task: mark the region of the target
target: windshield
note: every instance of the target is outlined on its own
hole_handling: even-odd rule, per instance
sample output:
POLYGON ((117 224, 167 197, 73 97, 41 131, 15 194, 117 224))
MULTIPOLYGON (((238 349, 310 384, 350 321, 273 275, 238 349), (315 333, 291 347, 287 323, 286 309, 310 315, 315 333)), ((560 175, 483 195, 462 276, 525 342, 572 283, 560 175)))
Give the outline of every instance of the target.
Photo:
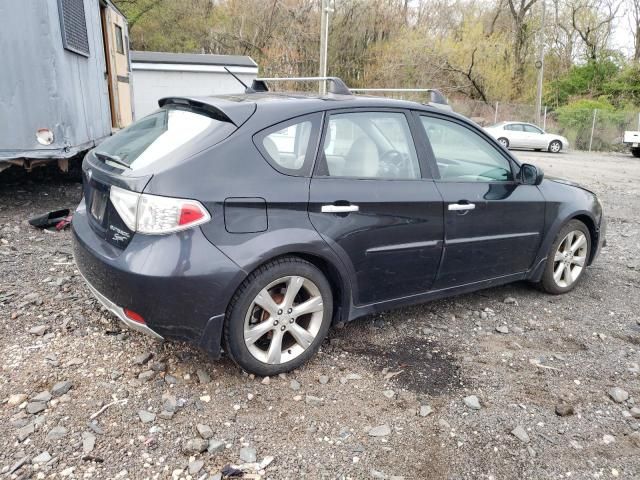
POLYGON ((232 132, 235 128, 232 124, 215 119, 208 116, 191 110, 179 108, 163 108, 137 121, 100 144, 95 150, 95 154, 100 158, 131 169, 138 169, 149 165, 161 158, 176 152, 180 148, 197 139, 208 136, 215 130, 229 130, 225 136, 232 132))

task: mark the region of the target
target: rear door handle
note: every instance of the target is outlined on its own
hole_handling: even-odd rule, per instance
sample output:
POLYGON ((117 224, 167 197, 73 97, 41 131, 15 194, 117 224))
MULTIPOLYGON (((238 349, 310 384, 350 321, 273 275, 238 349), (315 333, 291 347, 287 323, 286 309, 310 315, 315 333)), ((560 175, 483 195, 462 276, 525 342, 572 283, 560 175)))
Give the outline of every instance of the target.
POLYGON ((475 209, 475 204, 471 203, 465 203, 463 204, 457 203, 455 204, 449 204, 448 206, 448 210, 451 211, 466 211, 475 209))
POLYGON ((359 211, 359 205, 324 205, 320 208, 322 213, 344 213, 355 212, 359 211))

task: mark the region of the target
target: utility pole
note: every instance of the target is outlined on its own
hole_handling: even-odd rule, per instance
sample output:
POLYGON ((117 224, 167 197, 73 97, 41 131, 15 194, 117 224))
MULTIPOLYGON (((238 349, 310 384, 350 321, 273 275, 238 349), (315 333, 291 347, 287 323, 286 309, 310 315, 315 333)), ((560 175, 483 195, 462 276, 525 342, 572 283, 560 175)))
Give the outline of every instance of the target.
POLYGON ((539 58, 535 65, 538 70, 536 106, 536 122, 539 127, 541 123, 542 99, 543 80, 544 72, 544 54, 545 32, 545 19, 546 1, 542 0, 541 25, 539 40, 539 58))
MULTIPOLYGON (((321 36, 320 41, 320 66, 319 77, 327 77, 327 60, 328 42, 329 20, 329 15, 332 11, 330 7, 330 0, 321 0, 321 23, 320 32, 321 36)), ((326 81, 322 80, 320 83, 320 94, 323 95, 326 93, 326 81)))

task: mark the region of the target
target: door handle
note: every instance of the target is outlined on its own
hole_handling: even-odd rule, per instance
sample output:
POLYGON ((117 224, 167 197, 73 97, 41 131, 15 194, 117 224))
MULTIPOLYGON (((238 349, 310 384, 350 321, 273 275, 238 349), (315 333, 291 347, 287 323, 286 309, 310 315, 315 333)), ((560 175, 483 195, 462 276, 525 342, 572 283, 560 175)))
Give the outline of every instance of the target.
POLYGON ((320 208, 322 213, 344 213, 355 212, 359 211, 359 205, 324 205, 320 208))
POLYGON ((475 209, 475 204, 471 203, 465 203, 463 204, 457 203, 455 204, 449 204, 448 206, 448 210, 451 211, 466 211, 475 209))

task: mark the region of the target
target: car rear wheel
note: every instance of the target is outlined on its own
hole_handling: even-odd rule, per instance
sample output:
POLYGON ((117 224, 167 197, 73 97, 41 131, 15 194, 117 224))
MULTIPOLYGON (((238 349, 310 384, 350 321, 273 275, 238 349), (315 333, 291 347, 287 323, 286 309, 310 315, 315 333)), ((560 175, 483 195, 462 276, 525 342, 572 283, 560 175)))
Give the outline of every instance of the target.
POLYGON ((550 142, 548 149, 550 153, 558 153, 561 151, 562 147, 562 143, 557 140, 553 140, 555 141, 550 142))
POLYGON ((509 140, 503 137, 501 137, 497 139, 498 143, 500 143, 504 148, 508 148, 509 146, 509 140))
POLYGON ((549 293, 556 294, 566 293, 574 288, 582 278, 591 250, 591 241, 589 231, 585 224, 577 220, 571 220, 558 234, 550 250, 540 286, 549 293))
POLYGON ((246 371, 263 376, 270 376, 292 370, 303 364, 318 350, 330 327, 333 308, 331 287, 322 272, 312 264, 296 257, 286 257, 268 263, 251 274, 239 288, 231 302, 226 317, 224 331, 225 349, 233 361, 246 371))
POLYGON ((632 148, 631 151, 632 155, 635 157, 640 158, 640 148, 632 148))

